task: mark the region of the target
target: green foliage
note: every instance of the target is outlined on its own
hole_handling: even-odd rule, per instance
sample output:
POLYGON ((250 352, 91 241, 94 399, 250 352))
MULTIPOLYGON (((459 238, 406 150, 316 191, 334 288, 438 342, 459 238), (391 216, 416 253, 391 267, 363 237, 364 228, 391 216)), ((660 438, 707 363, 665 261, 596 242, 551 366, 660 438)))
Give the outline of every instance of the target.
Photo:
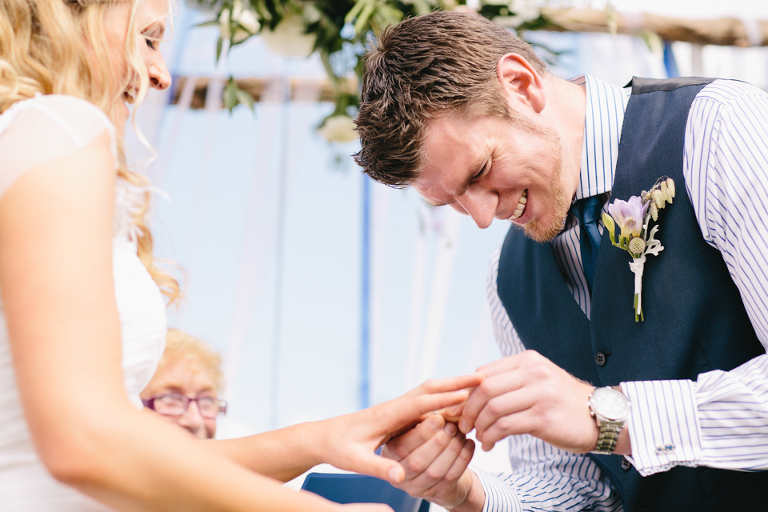
POLYGON ((234 78, 230 77, 224 88, 223 95, 223 106, 231 113, 236 106, 240 104, 244 104, 253 111, 254 109, 254 97, 249 93, 239 88, 234 78))
MULTIPOLYGON (((369 39, 376 36, 384 26, 415 16, 438 10, 451 10, 465 5, 467 0, 203 0, 189 0, 190 4, 215 13, 214 18, 198 26, 219 26, 220 32, 216 49, 217 62, 222 54, 256 34, 269 32, 273 43, 269 47, 279 52, 274 46, 283 38, 287 47, 297 35, 315 37, 311 51, 319 53, 328 76, 335 89, 336 107, 332 115, 354 115, 359 104, 359 95, 351 95, 344 86, 344 80, 356 75, 359 79, 362 74, 362 56, 369 39)), ((519 31, 541 28, 547 22, 535 5, 535 0, 481 0, 479 13, 506 26, 514 26, 519 31)), ((224 90, 224 105, 230 110, 242 102, 252 108, 253 98, 247 93, 239 89, 231 77, 224 90)))

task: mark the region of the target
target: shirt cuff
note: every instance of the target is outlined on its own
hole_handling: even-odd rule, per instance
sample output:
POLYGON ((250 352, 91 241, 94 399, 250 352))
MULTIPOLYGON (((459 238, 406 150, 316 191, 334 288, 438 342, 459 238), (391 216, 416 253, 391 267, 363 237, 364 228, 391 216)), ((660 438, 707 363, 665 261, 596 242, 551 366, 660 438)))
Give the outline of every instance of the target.
POLYGON ((669 380, 665 381, 639 381, 622 383, 620 387, 631 403, 628 425, 633 457, 628 457, 641 476, 646 476, 656 473, 666 471, 677 465, 696 466, 702 457, 702 452, 699 422, 694 394, 694 382, 687 380, 669 380))
POLYGON ((510 485, 501 480, 500 478, 480 470, 472 468, 472 471, 476 474, 482 485, 485 495, 485 499, 482 512, 522 512, 522 506, 519 499, 510 485))

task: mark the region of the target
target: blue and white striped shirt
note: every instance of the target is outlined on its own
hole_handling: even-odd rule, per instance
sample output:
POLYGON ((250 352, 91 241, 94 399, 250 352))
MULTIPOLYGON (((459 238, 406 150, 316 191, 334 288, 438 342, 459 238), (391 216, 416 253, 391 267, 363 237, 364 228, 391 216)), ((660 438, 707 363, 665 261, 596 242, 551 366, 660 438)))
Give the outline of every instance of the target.
MULTIPOLYGON (((683 172, 687 191, 705 240, 720 251, 743 300, 745 308, 761 343, 768 348, 768 212, 768 94, 746 83, 717 80, 703 88, 693 101, 685 131, 683 172)), ((768 355, 762 355, 729 372, 717 371, 700 374, 696 382, 686 380, 631 382, 621 384, 632 405, 628 425, 633 455, 630 460, 643 477, 679 465, 713 467, 731 469, 768 469, 768 355), (657 450, 656 446, 674 446, 672 451, 657 450)), ((561 451, 529 435, 509 437, 512 473, 493 476, 477 471, 486 493, 484 512, 503 512, 537 510, 622 510, 622 502, 608 480, 588 457, 561 451)), ((611 191, 623 118, 630 92, 585 75, 573 80, 586 87, 587 97, 584 142, 577 199, 611 191)), ((581 264, 578 222, 569 218, 563 232, 553 241, 555 258, 579 306, 589 318, 590 300, 581 264)), ((496 283, 500 250, 492 258, 488 284, 488 295, 497 341, 505 357, 525 350, 499 298, 496 283)))

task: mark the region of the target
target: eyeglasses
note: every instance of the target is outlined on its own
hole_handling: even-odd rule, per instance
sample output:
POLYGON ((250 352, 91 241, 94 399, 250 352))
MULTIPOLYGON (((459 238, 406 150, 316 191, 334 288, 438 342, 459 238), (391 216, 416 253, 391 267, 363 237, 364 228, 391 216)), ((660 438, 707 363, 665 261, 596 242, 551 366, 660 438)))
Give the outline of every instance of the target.
POLYGON ((191 398, 181 394, 175 393, 168 393, 170 394, 157 395, 142 401, 144 406, 161 414, 171 416, 180 416, 186 413, 189 406, 190 402, 196 402, 202 418, 214 419, 220 414, 226 414, 227 402, 214 397, 203 397, 191 398))

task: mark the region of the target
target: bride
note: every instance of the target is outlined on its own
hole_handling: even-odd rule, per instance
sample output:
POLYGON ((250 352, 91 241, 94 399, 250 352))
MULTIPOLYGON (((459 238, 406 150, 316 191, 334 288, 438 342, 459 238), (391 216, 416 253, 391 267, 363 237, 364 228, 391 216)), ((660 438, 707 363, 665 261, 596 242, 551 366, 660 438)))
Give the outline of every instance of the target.
POLYGON ((229 441, 196 441, 142 408, 138 393, 149 382, 163 350, 165 327, 164 301, 178 298, 178 284, 153 263, 151 235, 143 220, 147 190, 142 180, 127 170, 122 152, 122 129, 129 115, 126 103, 139 103, 149 87, 167 88, 171 80, 157 46, 164 37, 168 0, 0 0, 0 493, 3 511, 281 511, 388 510, 383 505, 336 505, 311 494, 292 491, 279 485, 321 462, 398 482, 405 474, 398 462, 373 455, 374 448, 431 412, 461 402, 482 377, 478 375, 428 382, 396 400, 349 415, 229 441))

